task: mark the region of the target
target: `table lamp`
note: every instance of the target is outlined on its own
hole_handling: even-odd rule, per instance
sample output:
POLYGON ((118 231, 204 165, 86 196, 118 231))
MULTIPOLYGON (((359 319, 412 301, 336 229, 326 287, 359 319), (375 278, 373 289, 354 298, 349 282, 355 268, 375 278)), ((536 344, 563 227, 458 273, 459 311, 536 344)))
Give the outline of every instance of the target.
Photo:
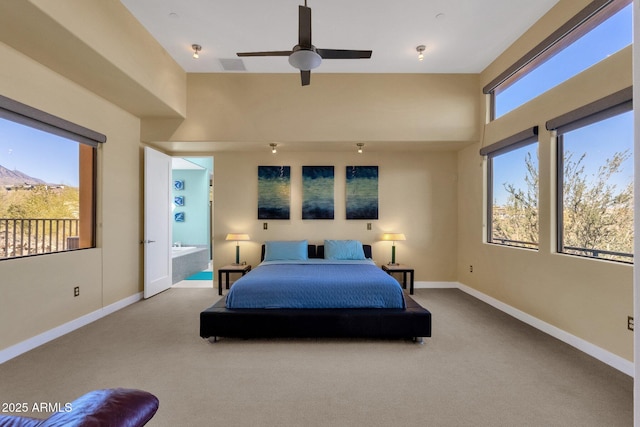
POLYGON ((404 234, 400 233, 386 233, 382 235, 382 240, 387 241, 392 241, 392 257, 391 261, 388 265, 397 265, 395 259, 396 252, 395 249, 395 241, 402 241, 406 240, 406 238, 404 234))
POLYGON ((232 241, 236 241, 236 246, 235 261, 234 265, 240 265, 240 260, 239 241, 246 241, 250 240, 249 236, 248 234, 234 233, 230 233, 226 236, 225 240, 232 241))

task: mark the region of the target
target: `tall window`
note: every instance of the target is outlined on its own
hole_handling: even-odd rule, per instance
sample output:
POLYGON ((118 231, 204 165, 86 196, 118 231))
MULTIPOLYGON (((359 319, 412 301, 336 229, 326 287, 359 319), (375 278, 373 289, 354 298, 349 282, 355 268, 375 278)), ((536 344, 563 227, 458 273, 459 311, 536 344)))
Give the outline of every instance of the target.
POLYGON ((564 124, 551 121, 548 127, 558 129, 558 251, 562 253, 632 263, 633 259, 633 127, 633 112, 630 101, 582 118, 575 119, 564 124))
POLYGON ((545 40, 484 88, 484 93, 492 94, 492 119, 497 118, 522 105, 541 94, 585 70, 632 43, 632 7, 631 0, 595 0, 571 20, 545 40))
POLYGON ((107 140, 104 136, 61 119, 12 100, 0 96, 0 259, 6 259, 95 247, 95 168, 98 143, 107 140))
POLYGON ((538 249, 538 158, 537 127, 535 127, 489 146, 481 150, 481 154, 487 155, 488 189, 487 218, 488 230, 487 239, 489 243, 533 249, 538 249))

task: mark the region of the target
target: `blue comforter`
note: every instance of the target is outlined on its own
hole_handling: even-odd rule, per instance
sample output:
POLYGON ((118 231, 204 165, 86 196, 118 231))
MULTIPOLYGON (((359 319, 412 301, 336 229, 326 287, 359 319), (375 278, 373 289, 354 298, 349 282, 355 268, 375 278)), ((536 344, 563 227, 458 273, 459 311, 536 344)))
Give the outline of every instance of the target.
POLYGON ((345 261, 341 262, 320 260, 307 261, 284 262, 278 261, 264 262, 234 283, 226 299, 226 308, 292 308, 299 309, 348 308, 406 308, 402 288, 396 280, 378 267, 371 261, 345 261))

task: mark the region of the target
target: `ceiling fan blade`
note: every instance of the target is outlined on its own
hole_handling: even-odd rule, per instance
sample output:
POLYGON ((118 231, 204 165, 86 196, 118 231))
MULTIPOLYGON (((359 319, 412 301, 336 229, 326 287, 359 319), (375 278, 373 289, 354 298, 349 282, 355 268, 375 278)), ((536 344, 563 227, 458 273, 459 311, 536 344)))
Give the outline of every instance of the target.
POLYGON ((301 80, 302 86, 305 86, 310 84, 310 78, 311 72, 308 70, 301 70, 301 80))
POLYGON ((245 52, 237 53, 237 56, 242 57, 246 57, 267 56, 287 56, 291 55, 292 51, 290 50, 288 51, 276 51, 254 52, 245 52))
POLYGON ((311 8, 304 6, 299 6, 299 45, 303 47, 312 47, 311 26, 311 8))
POLYGON ((372 52, 371 50, 350 50, 328 49, 316 49, 316 52, 324 59, 367 59, 371 58, 372 52))

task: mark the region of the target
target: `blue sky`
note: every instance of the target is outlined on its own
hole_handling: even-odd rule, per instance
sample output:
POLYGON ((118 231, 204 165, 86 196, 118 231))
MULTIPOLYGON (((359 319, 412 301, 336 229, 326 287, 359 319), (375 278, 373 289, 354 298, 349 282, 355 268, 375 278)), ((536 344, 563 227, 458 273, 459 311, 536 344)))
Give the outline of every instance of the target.
POLYGON ((77 187, 79 183, 78 171, 79 167, 78 149, 79 143, 7 120, 0 118, 0 165, 10 170, 18 170, 35 178, 39 178, 50 184, 61 184, 77 187))
POLYGON ((632 4, 630 4, 588 33, 499 93, 496 102, 496 118, 500 116, 590 67, 632 43, 632 4))
MULTIPOLYGON (((633 180, 633 111, 628 112, 565 134, 564 139, 564 149, 573 153, 573 160, 577 161, 582 153, 588 153, 582 163, 585 167, 587 178, 596 175, 599 167, 605 164, 606 160, 612 157, 614 153, 628 150, 631 155, 622 165, 622 171, 609 182, 621 189, 633 180)), ((526 190, 525 178, 526 174, 525 161, 527 153, 531 153, 534 163, 538 166, 537 155, 538 144, 532 144, 499 156, 494 159, 493 182, 494 202, 499 205, 505 205, 508 195, 504 188, 504 183, 512 183, 518 188, 526 190)))
MULTIPOLYGON (((500 116, 577 74, 632 43, 632 5, 628 5, 599 26, 500 93, 496 107, 496 117, 500 116)), ((576 161, 583 152, 588 153, 583 162, 587 175, 593 175, 602 164, 616 152, 622 152, 628 149, 633 154, 633 111, 569 133, 565 137, 565 149, 573 152, 576 161)), ((497 157, 498 164, 494 163, 494 202, 500 205, 504 204, 507 198, 503 183, 512 183, 520 188, 525 189, 524 179, 526 174, 524 163, 526 152, 530 150, 535 161, 537 144, 533 144, 525 148, 497 157)), ((633 180, 633 160, 632 156, 623 164, 623 170, 613 183, 622 186, 633 180)))

